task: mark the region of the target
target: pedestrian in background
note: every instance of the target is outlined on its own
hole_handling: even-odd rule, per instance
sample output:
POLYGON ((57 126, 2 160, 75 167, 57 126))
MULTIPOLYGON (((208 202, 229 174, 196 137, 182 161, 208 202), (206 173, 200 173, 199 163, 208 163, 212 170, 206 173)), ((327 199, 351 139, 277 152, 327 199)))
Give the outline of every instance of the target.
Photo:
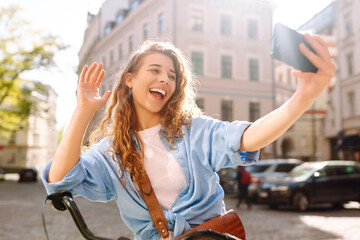
POLYGON ((251 201, 248 194, 248 189, 249 185, 251 182, 251 175, 243 166, 239 166, 237 167, 238 173, 237 171, 238 189, 238 201, 236 205, 236 208, 239 208, 242 201, 244 199, 248 209, 251 209, 251 201))

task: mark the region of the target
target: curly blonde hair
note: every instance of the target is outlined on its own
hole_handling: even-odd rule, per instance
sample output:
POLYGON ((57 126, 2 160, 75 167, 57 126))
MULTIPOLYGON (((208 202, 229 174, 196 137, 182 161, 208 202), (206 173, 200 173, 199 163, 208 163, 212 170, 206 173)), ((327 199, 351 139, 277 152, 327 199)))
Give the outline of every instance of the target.
POLYGON ((197 106, 195 102, 195 82, 192 76, 190 63, 184 55, 171 42, 146 40, 137 51, 133 52, 128 62, 120 72, 119 77, 114 86, 112 91, 112 95, 106 109, 106 115, 101 122, 99 129, 94 132, 90 137, 90 146, 96 142, 97 136, 107 137, 111 137, 112 158, 119 166, 120 181, 125 188, 124 173, 129 172, 132 180, 136 183, 142 182, 145 175, 145 171, 143 162, 144 156, 143 144, 138 134, 135 130, 136 118, 136 114, 132 97, 129 88, 125 82, 125 77, 127 73, 136 74, 141 67, 144 57, 153 53, 161 53, 171 58, 174 64, 176 76, 176 88, 172 96, 165 105, 161 111, 161 119, 162 130, 160 134, 168 140, 171 150, 175 139, 183 137, 182 126, 190 123, 192 117, 198 116, 202 114, 201 110, 197 106), (133 135, 138 140, 139 148, 136 147, 133 142, 133 135))

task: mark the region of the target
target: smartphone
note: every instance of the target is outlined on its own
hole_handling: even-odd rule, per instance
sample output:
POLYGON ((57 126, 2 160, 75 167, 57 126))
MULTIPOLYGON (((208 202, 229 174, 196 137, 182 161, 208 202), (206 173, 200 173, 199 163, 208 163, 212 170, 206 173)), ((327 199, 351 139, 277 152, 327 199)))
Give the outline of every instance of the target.
POLYGON ((299 43, 304 43, 306 47, 316 54, 314 50, 310 45, 305 39, 304 35, 280 23, 275 23, 271 44, 271 51, 270 53, 271 57, 287 64, 303 72, 317 72, 317 68, 300 52, 299 47, 299 43))

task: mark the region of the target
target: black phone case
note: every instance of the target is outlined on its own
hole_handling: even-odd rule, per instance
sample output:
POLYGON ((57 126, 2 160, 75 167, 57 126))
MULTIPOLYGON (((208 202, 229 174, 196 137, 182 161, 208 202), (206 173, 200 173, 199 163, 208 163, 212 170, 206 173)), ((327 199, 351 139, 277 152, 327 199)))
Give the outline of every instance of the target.
POLYGON ((312 51, 316 54, 314 50, 308 43, 303 35, 294 30, 289 28, 282 24, 279 23, 275 24, 272 38, 271 43, 271 54, 270 52, 271 57, 287 64, 303 72, 317 72, 317 68, 300 52, 299 48, 299 44, 303 43, 312 51))

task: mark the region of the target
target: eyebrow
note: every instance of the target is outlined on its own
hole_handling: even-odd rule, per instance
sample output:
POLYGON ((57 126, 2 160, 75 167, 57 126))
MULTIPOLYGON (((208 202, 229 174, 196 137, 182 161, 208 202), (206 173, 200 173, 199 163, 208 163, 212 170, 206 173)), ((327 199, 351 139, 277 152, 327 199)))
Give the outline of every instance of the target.
MULTIPOLYGON (((150 64, 148 65, 149 67, 152 66, 161 67, 161 65, 159 64, 150 64)), ((174 70, 170 69, 170 73, 171 71, 172 73, 176 74, 174 70)))

